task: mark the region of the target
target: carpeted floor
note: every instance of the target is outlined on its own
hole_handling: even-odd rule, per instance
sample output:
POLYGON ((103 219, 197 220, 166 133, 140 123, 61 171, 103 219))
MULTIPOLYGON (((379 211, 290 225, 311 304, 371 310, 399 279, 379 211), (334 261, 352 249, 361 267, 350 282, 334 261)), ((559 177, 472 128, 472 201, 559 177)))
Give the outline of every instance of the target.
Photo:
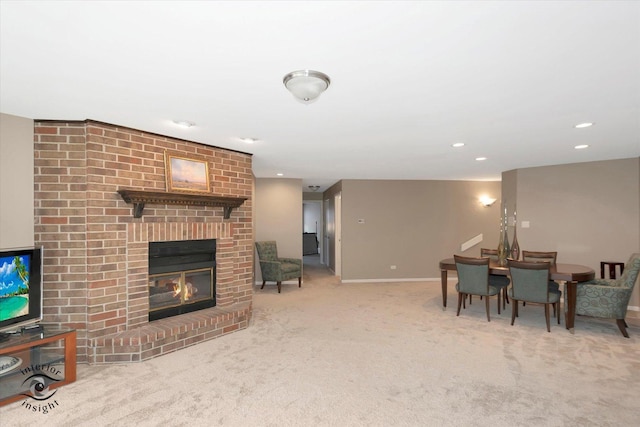
MULTIPOLYGON (((640 328, 635 321, 629 325, 630 340, 622 337, 613 321, 579 317, 576 321, 576 334, 572 335, 561 325, 553 324, 550 334, 546 330, 542 306, 528 305, 522 309, 515 325, 510 327, 510 307, 499 316, 492 300, 492 322, 485 321, 484 304, 477 300, 456 318, 455 307, 442 311, 439 281, 419 282, 341 284, 312 258, 306 263, 303 287, 285 284, 280 295, 274 285, 255 290, 253 319, 249 328, 142 363, 122 365, 78 366, 78 381, 60 389, 55 396, 58 405, 46 414, 29 411, 19 402, 0 408, 1 426, 67 426, 493 426, 637 426, 640 419, 640 328)), ((450 285, 449 304, 457 300, 450 285)))

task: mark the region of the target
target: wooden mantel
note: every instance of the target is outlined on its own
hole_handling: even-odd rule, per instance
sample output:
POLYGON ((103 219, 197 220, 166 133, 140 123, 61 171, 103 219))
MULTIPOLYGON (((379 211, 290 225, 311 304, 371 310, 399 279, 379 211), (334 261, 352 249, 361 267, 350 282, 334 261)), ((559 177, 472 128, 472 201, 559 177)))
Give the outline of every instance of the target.
POLYGON ((232 197, 203 194, 145 191, 126 189, 122 189, 117 191, 125 202, 133 204, 133 214, 134 218, 141 218, 146 203, 153 204, 182 205, 224 207, 224 219, 229 219, 233 209, 242 205, 247 198, 241 197, 232 197))

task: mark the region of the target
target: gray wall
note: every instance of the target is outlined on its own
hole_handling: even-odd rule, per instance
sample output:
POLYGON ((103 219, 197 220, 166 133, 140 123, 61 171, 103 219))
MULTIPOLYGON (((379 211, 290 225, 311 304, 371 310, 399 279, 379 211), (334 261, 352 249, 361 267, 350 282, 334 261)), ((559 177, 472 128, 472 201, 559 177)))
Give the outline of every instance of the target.
MULTIPOLYGON (((255 225, 255 241, 273 240, 277 242, 279 256, 283 257, 302 258, 302 235, 303 231, 302 216, 302 179, 268 178, 256 178, 255 183, 255 190, 254 197, 255 213, 254 217, 255 225)), ((262 278, 256 253, 255 273, 257 282, 262 283, 262 278)))
MULTIPOLYGON (((613 261, 626 262, 631 254, 640 251, 640 158, 625 159, 520 169, 503 173, 503 188, 517 188, 518 238, 522 250, 558 251, 558 262, 573 263, 587 265, 594 269, 599 277, 600 261, 613 261), (522 221, 530 221, 530 228, 522 228, 522 221)), ((636 286, 629 306, 636 310, 640 307, 640 287, 636 286)))
POLYGON ((482 206, 478 199, 484 194, 499 199, 501 182, 455 181, 426 181, 342 180, 342 281, 440 278, 439 260, 457 254, 479 256, 480 247, 497 247, 499 233, 500 201, 489 207, 482 206), (482 233, 484 241, 464 252, 461 251, 461 244, 482 233), (393 264, 397 269, 390 269, 393 264))
POLYGON ((0 248, 4 249, 30 246, 34 245, 34 120, 0 113, 0 248))

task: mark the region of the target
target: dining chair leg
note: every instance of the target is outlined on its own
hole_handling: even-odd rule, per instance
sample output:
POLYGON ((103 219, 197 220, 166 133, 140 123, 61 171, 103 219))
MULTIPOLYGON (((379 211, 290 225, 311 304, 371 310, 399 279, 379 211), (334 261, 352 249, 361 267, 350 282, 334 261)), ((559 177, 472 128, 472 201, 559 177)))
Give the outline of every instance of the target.
POLYGON ((555 304, 557 304, 557 322, 559 326, 560 324, 560 314, 561 310, 560 303, 559 301, 555 304))
POLYGON ((260 289, 263 289, 265 285, 266 281, 267 280, 263 280, 263 281, 262 285, 260 289))
POLYGON ((514 299, 512 299, 512 311, 511 324, 513 327, 518 308, 518 301, 514 299))
MULTIPOLYGON (((485 298, 486 306, 487 319, 490 323, 490 299, 488 296, 485 298)), ((499 310, 499 300, 498 302, 498 312, 499 310)))
POLYGON ((466 301, 466 295, 465 295, 462 293, 458 293, 458 297, 457 312, 456 316, 459 316, 460 311, 463 300, 464 298, 466 301))
POLYGON ((278 281, 277 284, 278 289, 278 293, 281 293, 281 281, 278 281))
POLYGON ((549 304, 544 304, 545 312, 545 316, 547 328, 547 331, 550 332, 550 315, 549 304))

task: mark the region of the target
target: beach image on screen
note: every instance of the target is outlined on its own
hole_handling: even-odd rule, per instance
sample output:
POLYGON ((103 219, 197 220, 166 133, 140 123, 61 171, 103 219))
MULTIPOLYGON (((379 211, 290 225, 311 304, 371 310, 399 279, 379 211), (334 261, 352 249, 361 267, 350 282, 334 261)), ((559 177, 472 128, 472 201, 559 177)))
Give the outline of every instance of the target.
POLYGON ((24 256, 4 257, 0 257, 0 321, 22 316, 28 314, 29 306, 29 281, 30 261, 29 256, 24 256))

